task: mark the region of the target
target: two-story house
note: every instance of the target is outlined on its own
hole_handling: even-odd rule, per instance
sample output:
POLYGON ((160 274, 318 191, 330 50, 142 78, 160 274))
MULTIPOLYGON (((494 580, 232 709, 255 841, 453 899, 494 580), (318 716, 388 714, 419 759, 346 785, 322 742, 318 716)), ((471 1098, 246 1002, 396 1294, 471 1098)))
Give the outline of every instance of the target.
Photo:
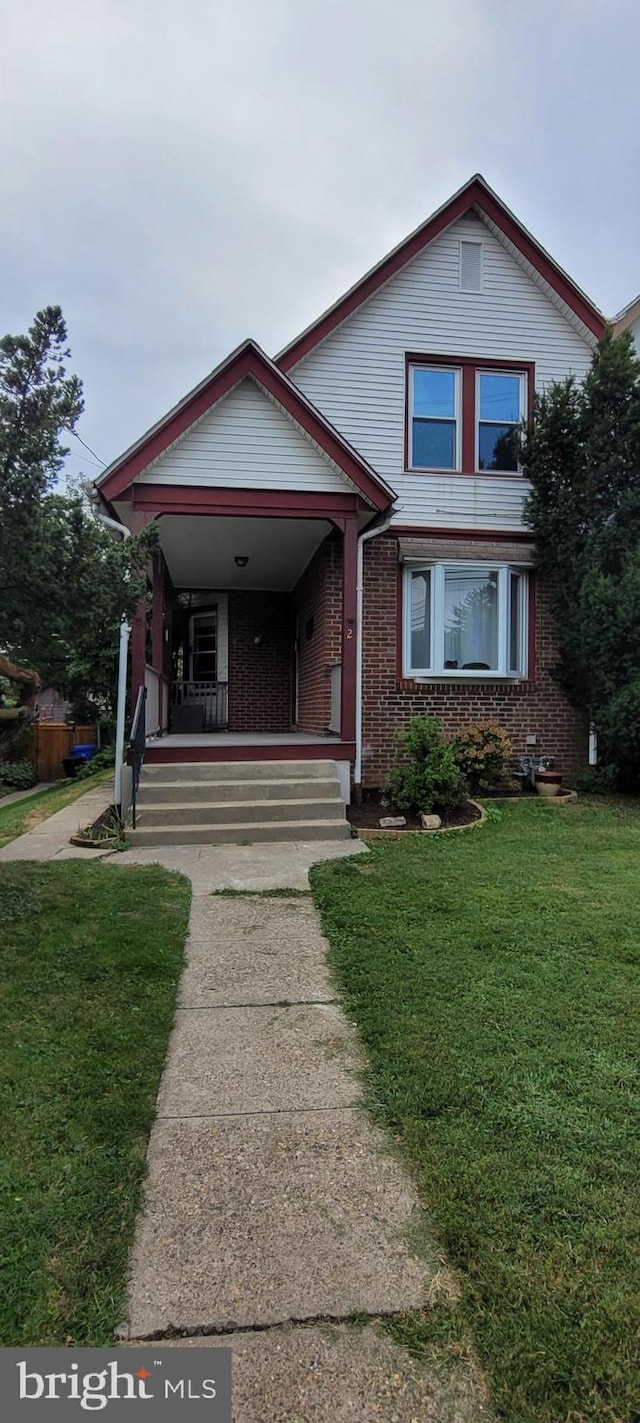
POLYGON ((550 677, 555 655, 553 624, 523 510, 527 489, 518 465, 514 433, 532 409, 534 390, 571 372, 582 378, 605 325, 603 316, 477 175, 272 361, 248 340, 102 475, 97 488, 110 514, 133 530, 157 518, 161 548, 153 568, 151 611, 139 613, 132 632, 132 702, 146 685, 147 763, 334 762, 345 799, 351 786, 380 786, 389 767, 394 733, 418 713, 439 715, 448 731, 493 716, 504 726, 519 753, 536 748, 571 773, 587 760, 586 729, 550 677))

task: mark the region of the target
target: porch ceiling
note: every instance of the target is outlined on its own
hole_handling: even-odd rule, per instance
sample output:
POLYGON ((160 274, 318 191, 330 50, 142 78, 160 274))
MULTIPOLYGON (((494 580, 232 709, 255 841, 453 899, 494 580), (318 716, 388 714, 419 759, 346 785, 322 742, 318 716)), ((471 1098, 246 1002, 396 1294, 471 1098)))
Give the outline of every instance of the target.
POLYGON ((159 522, 160 542, 174 586, 185 589, 268 589, 287 591, 294 587, 314 553, 331 529, 331 523, 316 519, 226 517, 194 515, 164 515, 159 522), (246 568, 237 568, 235 556, 248 556, 246 568))

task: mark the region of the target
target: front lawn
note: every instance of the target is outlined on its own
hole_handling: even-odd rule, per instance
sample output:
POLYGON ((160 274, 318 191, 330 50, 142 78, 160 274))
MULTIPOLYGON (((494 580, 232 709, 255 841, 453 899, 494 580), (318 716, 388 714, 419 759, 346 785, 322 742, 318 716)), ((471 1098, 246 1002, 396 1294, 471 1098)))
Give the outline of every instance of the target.
MULTIPOLYGON (((313 888, 331 944, 333 968, 369 1052, 368 1090, 372 1108, 399 1141, 450 1260, 460 1271, 463 1297, 454 1312, 463 1331, 469 1330, 489 1375, 498 1415, 510 1423, 629 1423, 640 1414, 640 1033, 640 809, 637 805, 579 801, 560 810, 537 803, 490 806, 487 825, 459 834, 376 843, 369 857, 326 864, 312 871, 313 888)), ((420 1320, 408 1321, 406 1337, 420 1338, 420 1320)))
POLYGON ((126 868, 68 862, 58 864, 6 863, 0 866, 0 1345, 106 1345, 124 1314, 127 1259, 144 1171, 145 1154, 171 1023, 187 925, 190 891, 187 880, 156 867, 126 868))

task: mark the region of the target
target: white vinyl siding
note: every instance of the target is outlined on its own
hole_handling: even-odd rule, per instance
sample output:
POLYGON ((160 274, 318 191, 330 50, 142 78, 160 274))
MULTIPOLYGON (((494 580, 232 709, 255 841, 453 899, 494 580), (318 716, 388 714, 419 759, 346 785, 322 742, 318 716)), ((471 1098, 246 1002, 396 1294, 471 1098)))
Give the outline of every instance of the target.
POLYGON ((268 489, 287 489, 310 492, 348 492, 353 486, 294 422, 251 378, 247 378, 210 410, 137 478, 142 482, 268 489))
POLYGON ((522 529, 526 485, 517 477, 406 474, 404 462, 406 353, 458 357, 515 361, 535 361, 538 388, 573 371, 580 379, 589 368, 592 348, 479 217, 460 218, 345 321, 291 371, 293 381, 399 494, 395 522, 470 528, 522 529), (460 240, 483 242, 483 295, 460 290, 460 240))

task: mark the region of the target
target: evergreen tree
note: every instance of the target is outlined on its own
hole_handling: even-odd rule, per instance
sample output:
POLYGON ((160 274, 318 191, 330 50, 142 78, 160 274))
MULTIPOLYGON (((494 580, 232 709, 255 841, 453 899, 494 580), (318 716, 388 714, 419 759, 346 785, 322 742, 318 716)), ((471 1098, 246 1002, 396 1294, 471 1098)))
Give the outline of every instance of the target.
POLYGON ((543 570, 547 572, 560 644, 560 659, 554 674, 571 702, 586 712, 597 730, 603 759, 617 769, 624 785, 640 785, 640 365, 629 332, 615 340, 609 331, 598 345, 589 373, 581 385, 571 378, 550 386, 536 401, 535 419, 523 442, 523 466, 533 488, 527 506, 527 518, 536 535, 543 570))
POLYGON ((93 698, 109 713, 115 698, 120 620, 131 617, 146 586, 146 565, 156 538, 153 531, 125 541, 102 526, 82 492, 58 493, 55 487, 67 453, 62 436, 74 430, 84 405, 80 380, 66 371, 67 333, 60 307, 48 307, 37 314, 26 336, 6 336, 0 343, 0 650, 14 662, 35 669, 44 685, 52 684, 71 700, 93 698))

